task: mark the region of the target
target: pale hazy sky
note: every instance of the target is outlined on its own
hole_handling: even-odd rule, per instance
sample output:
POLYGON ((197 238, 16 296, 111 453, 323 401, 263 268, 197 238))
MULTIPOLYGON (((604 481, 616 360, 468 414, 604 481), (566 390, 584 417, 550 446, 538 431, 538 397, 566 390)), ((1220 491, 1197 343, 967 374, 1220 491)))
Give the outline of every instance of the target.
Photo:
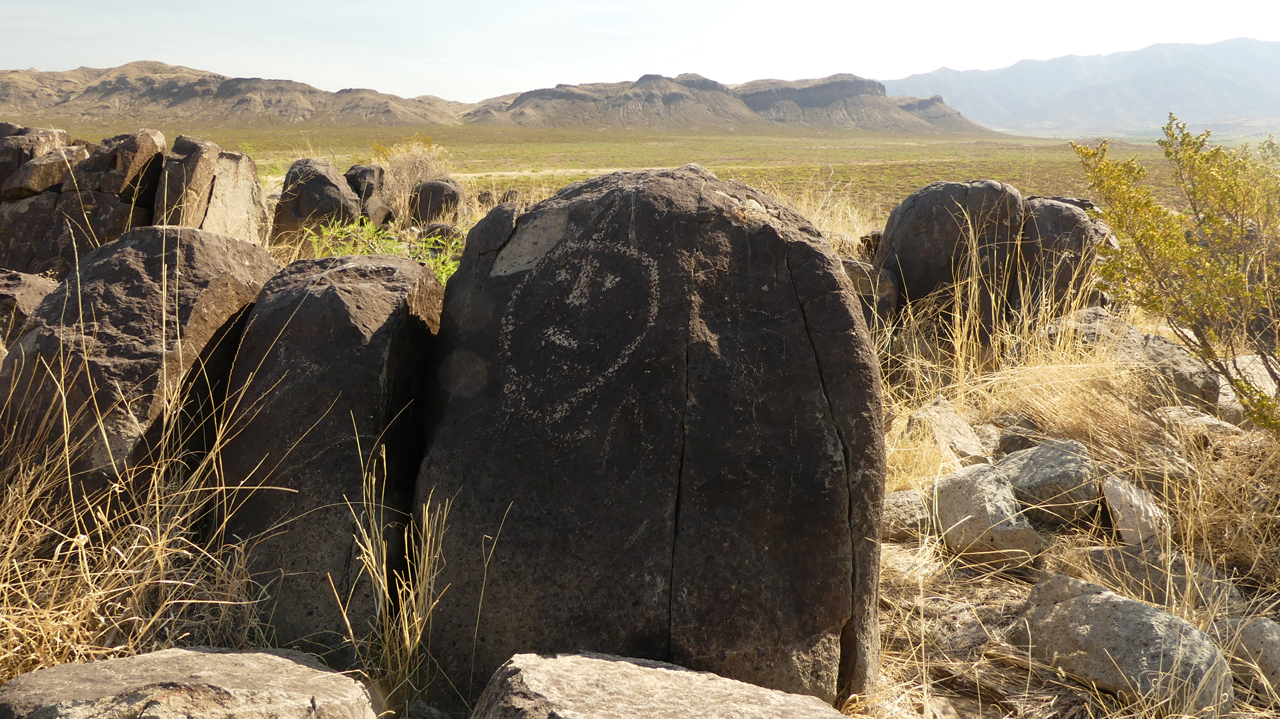
POLYGON ((1215 0, 1211 2, 1108 0, 970 0, 895 0, 836 2, 817 0, 646 0, 638 3, 577 0, 376 0, 372 1, 206 0, 202 2, 139 0, 0 0, 0 69, 66 70, 81 66, 109 67, 135 60, 157 60, 230 75, 293 79, 328 90, 362 86, 405 96, 427 94, 467 101, 557 84, 633 80, 643 74, 695 72, 729 84, 764 78, 799 79, 845 72, 885 80, 939 68, 995 69, 1017 61, 1134 50, 1159 42, 1209 43, 1242 36, 1280 41, 1280 1, 1215 0))

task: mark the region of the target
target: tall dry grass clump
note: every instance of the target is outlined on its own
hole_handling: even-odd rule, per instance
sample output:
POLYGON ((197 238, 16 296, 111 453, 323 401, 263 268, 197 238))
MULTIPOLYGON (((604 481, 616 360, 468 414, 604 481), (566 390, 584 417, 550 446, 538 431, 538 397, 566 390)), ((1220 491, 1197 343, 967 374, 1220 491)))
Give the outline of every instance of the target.
POLYGON ((414 211, 414 191, 423 182, 449 177, 449 169, 444 148, 435 144, 428 138, 422 138, 416 136, 386 148, 375 148, 375 162, 385 167, 383 197, 390 207, 397 222, 402 225, 409 225, 414 211))

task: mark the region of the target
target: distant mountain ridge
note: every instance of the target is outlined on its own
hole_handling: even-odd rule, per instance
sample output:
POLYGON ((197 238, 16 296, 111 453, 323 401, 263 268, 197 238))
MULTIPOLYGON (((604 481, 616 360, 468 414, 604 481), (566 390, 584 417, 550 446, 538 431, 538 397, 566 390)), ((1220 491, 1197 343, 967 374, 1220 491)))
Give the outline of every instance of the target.
POLYGON ((1247 135, 1280 132, 1280 43, 1241 38, 1212 44, 1159 44, 1135 51, 1095 56, 1067 56, 1044 61, 1023 60, 1007 68, 988 71, 956 71, 945 68, 883 83, 890 93, 909 95, 944 95, 950 105, 975 122, 1000 130, 1023 133, 1065 136, 1104 134, 1147 135, 1158 131, 1171 111, 1195 127, 1212 129, 1220 134, 1247 135))
POLYGON ((889 97, 882 83, 848 74, 801 81, 759 80, 731 87, 692 73, 672 78, 648 74, 633 82, 559 85, 472 103, 453 102, 430 96, 405 98, 365 89, 347 89, 331 93, 295 81, 229 77, 195 69, 143 61, 108 69, 81 68, 64 72, 25 70, 0 71, 0 118, 77 121, 199 121, 225 124, 440 125, 474 124, 519 127, 615 127, 660 130, 729 131, 782 126, 928 134, 981 134, 989 131, 963 117, 940 98, 889 97))

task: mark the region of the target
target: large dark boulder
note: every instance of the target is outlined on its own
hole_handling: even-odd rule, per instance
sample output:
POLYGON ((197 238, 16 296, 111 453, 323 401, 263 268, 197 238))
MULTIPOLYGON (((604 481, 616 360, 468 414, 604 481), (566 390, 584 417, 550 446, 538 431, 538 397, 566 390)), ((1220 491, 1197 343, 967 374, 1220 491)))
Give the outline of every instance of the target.
MULTIPOLYGON (((63 282, 41 302, 0 367, 0 393, 10 399, 0 412, 0 421, 18 445, 44 441, 61 450, 63 436, 71 448, 70 469, 77 486, 92 491, 128 473, 128 469, 152 459, 161 442, 179 441, 207 418, 165 412, 166 404, 185 388, 214 384, 227 374, 242 318, 264 282, 279 268, 266 249, 217 235, 184 228, 144 227, 89 253, 63 282), (64 410, 69 424, 61 424, 64 410)), ((203 396, 194 412, 207 412, 211 396, 203 396)))
POLYGON ((1084 306, 1097 298, 1080 298, 1100 249, 1104 247, 1118 247, 1117 240, 1106 225, 1092 219, 1083 207, 1057 199, 1034 197, 1027 200, 1022 232, 1022 254, 1029 276, 1025 281, 1029 294, 1024 301, 1029 308, 1046 310, 1049 314, 1059 314, 1073 302, 1084 306))
MULTIPOLYGON (((44 192, 36 196, 14 201, 0 203, 0 268, 33 274, 41 272, 46 260, 50 259, 47 243, 47 239, 54 224, 54 215, 60 196, 57 192, 44 192)), ((51 253, 56 257, 61 253, 51 253)))
POLYGON ((370 220, 373 224, 380 225, 395 219, 390 206, 383 195, 383 187, 386 169, 378 165, 354 165, 343 174, 349 186, 359 199, 362 215, 370 220))
POLYGON ((112 192, 95 191, 65 192, 59 195, 46 234, 30 243, 23 242, 23 238, 16 238, 15 250, 21 248, 24 257, 29 257, 28 264, 13 268, 26 272, 51 274, 60 278, 69 273, 79 260, 94 249, 114 241, 131 228, 152 225, 152 216, 149 207, 131 204, 112 192))
POLYGON ((666 661, 828 701, 869 685, 877 663, 878 528, 885 462, 878 369, 855 293, 838 259, 811 223, 755 190, 689 166, 673 170, 615 173, 570 186, 520 216, 514 205, 499 205, 470 232, 460 268, 449 282, 441 328, 443 386, 450 396, 418 478, 418 500, 453 500, 438 586, 450 586, 433 616, 432 654, 458 693, 473 699, 495 669, 517 652, 599 651, 666 661))
MULTIPOLYGON (((154 130, 143 129, 131 134, 125 134, 106 139, 87 158, 76 165, 62 187, 63 193, 82 193, 92 191, 117 195, 122 203, 134 206, 148 215, 152 212, 167 145, 163 134, 154 130)), ((116 237, 100 238, 98 243, 106 243, 116 237)))
POLYGON ((246 155, 223 150, 214 143, 179 135, 165 163, 156 200, 155 221, 159 224, 178 225, 198 228, 257 244, 267 243, 270 224, 263 192, 255 163, 246 155))
POLYGON ((418 185, 414 192, 412 203, 414 219, 422 223, 431 223, 451 218, 466 207, 466 193, 460 184, 448 177, 424 182, 418 185))
POLYGON ((352 191, 345 178, 327 161, 308 158, 295 161, 287 171, 281 195, 276 207, 272 233, 273 237, 296 233, 305 228, 327 223, 351 222, 360 216, 360 200, 352 191))
POLYGON ((900 302, 920 299, 963 277, 971 263, 971 251, 976 252, 978 262, 993 268, 1003 262, 1017 245, 1024 218, 1023 201, 1019 192, 1011 186, 990 180, 968 182, 935 182, 914 193, 891 211, 873 261, 875 265, 891 272, 897 278, 900 302))
MULTIPOLYGON (((377 516, 403 525, 409 513, 423 447, 421 427, 428 413, 422 398, 432 336, 437 329, 444 290, 431 271, 411 260, 383 255, 300 260, 289 265, 264 286, 245 328, 232 379, 230 440, 221 453, 224 479, 232 487, 269 487, 237 497, 227 532, 246 538, 263 535, 251 555, 250 570, 268 589, 274 601, 268 612, 277 643, 323 655, 332 666, 352 666, 351 644, 345 643, 347 620, 361 638, 374 627, 377 606, 372 585, 362 570, 352 532, 353 510, 366 522, 377 516), (384 510, 381 514, 362 503, 363 468, 378 456, 386 459, 377 471, 384 510), (335 587, 346 605, 346 621, 334 593, 335 587)), ((386 541, 402 547, 400 530, 387 532, 386 541)))

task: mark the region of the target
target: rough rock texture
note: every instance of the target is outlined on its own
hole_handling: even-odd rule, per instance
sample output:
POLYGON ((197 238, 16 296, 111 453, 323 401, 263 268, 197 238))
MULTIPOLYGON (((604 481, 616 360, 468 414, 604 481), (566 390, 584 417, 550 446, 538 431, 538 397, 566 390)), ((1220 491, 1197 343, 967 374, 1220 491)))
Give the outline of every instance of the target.
POLYGON ((1160 507, 1152 494, 1114 475, 1108 475, 1102 480, 1101 489, 1113 528, 1124 545, 1143 547, 1155 547, 1159 545, 1159 539, 1166 534, 1169 524, 1168 516, 1160 507))
POLYGON ((1280 624, 1263 617, 1221 619, 1215 623, 1214 633, 1219 643, 1229 654, 1233 671, 1238 681, 1266 698, 1268 692, 1280 686, 1280 624))
POLYGON ((1196 606, 1213 606, 1220 607, 1241 602, 1243 598, 1230 580, 1206 564, 1197 560, 1188 560, 1183 554, 1164 552, 1158 548, 1124 547, 1096 547, 1083 550, 1082 558, 1101 583, 1118 592, 1130 597, 1161 606, 1186 603, 1196 606))
POLYGON ((66 276, 80 259, 96 248, 115 240, 131 228, 150 225, 152 218, 148 207, 132 205, 115 193, 91 190, 79 192, 64 192, 59 195, 45 236, 29 244, 21 243, 15 245, 15 251, 20 247, 24 257, 30 257, 25 271, 32 273, 50 273, 60 278, 66 276))
POLYGON ((155 216, 157 224, 177 225, 198 228, 257 244, 267 243, 269 232, 269 221, 264 197, 254 161, 243 154, 224 151, 214 143, 180 135, 166 160, 157 194, 155 216))
POLYGON ((360 216, 359 198, 352 192, 345 178, 327 161, 308 158, 295 161, 287 171, 280 198, 276 206, 272 232, 272 236, 301 231, 304 227, 331 222, 349 222, 360 216))
POLYGON ((1092 518, 1098 505, 1100 493, 1094 462, 1085 446, 1073 440, 1050 439, 1033 448, 1015 452, 1006 456, 997 466, 1013 486, 1015 495, 1026 508, 1029 519, 1051 525, 1083 522, 1092 518))
POLYGON ((894 275, 897 282, 900 306, 911 300, 919 299, 963 277, 969 264, 970 228, 977 241, 977 254, 985 272, 1000 268, 1018 243, 1024 219, 1023 201, 1019 192, 1009 185, 989 180, 970 182, 935 182, 914 193, 891 211, 881 238, 873 263, 894 275))
POLYGON ((174 142, 172 150, 165 159, 155 202, 154 216, 158 224, 182 226, 199 228, 207 212, 220 148, 214 143, 181 135, 174 142))
POLYGON ((892 274, 865 262, 845 257, 842 261, 846 272, 862 302, 865 320, 869 328, 877 321, 883 323, 889 321, 895 311, 898 293, 892 274))
MULTIPOLYGON (((1251 384, 1269 396, 1276 396, 1277 384, 1268 371, 1262 358, 1257 355, 1241 355, 1234 358, 1235 365, 1251 384)), ((1249 427, 1253 424, 1246 418, 1243 406, 1229 382, 1221 381, 1219 398, 1216 413, 1219 418, 1237 425, 1249 427)))
POLYGON ((1026 298, 1031 306, 1044 302, 1050 311, 1063 308, 1081 291, 1100 247, 1118 247, 1118 242, 1105 224, 1095 221, 1080 207, 1053 198, 1035 197, 1027 200, 1023 225, 1023 259, 1032 271, 1028 281, 1030 297, 1026 298))
POLYGON ((257 244, 267 244, 271 233, 271 220, 255 162, 247 155, 223 150, 219 154, 214 177, 214 184, 201 229, 257 244))
POLYGON ((932 514, 929 510, 925 497, 922 492, 913 489, 886 493, 880 535, 883 541, 902 541, 917 537, 927 532, 932 524, 932 514))
POLYGON ((933 507, 946 547, 972 562, 1012 567, 1028 565, 1043 548, 1041 539, 1022 514, 1012 487, 1005 476, 995 468, 988 465, 972 465, 937 481, 934 488, 933 507))
POLYGON ((1184 439, 1188 439, 1206 446, 1216 439, 1239 436, 1245 433, 1240 427, 1212 416, 1193 407, 1182 406, 1156 408, 1153 412, 1158 419, 1162 420, 1170 431, 1184 439))
MULTIPOLYGON (((163 168, 167 142, 161 132, 144 129, 135 133, 121 135, 106 139, 88 157, 73 168, 70 177, 63 183, 62 192, 66 194, 93 191, 115 195, 124 203, 135 206, 149 215, 154 206, 160 174, 163 168)), ((98 238, 102 244, 113 238, 98 238)))
POLYGON ((0 187, 0 201, 12 201, 34 196, 47 191, 59 189, 69 174, 73 166, 89 157, 89 148, 83 145, 73 145, 52 150, 21 165, 0 187))
POLYGON ((466 194, 460 184, 450 178, 443 178, 422 183, 415 189, 412 204, 415 219, 424 224, 446 219, 466 206, 466 194))
POLYGON ((379 165, 354 165, 343 174, 350 187, 359 199, 362 215, 367 218, 374 224, 381 225, 394 219, 391 209, 381 194, 386 170, 379 165))
POLYGON ((943 453, 964 467, 973 464, 989 464, 990 460, 985 447, 977 435, 951 402, 944 397, 939 396, 930 403, 911 415, 908 421, 907 431, 926 431, 932 436, 943 453))
POLYGON ((1122 361, 1140 366, 1152 374, 1153 390, 1174 404, 1191 406, 1207 411, 1214 411, 1218 403, 1220 378, 1192 356, 1179 344, 1162 336, 1146 334, 1100 307, 1092 307, 1077 311, 1052 323, 1045 330, 1051 339, 1061 335, 1088 345, 1100 345, 1122 361))
POLYGON ((494 674, 471 715, 472 719, 652 719, 660 717, 710 719, 839 719, 844 715, 814 697, 789 694, 659 662, 597 654, 580 654, 545 657, 532 654, 517 654, 494 674))
MULTIPOLYGON (((331 666, 351 666, 350 646, 343 647, 346 626, 329 584, 330 578, 347 606, 348 617, 358 637, 368 634, 376 617, 372 588, 362 571, 352 533, 353 510, 369 522, 362 496, 362 465, 385 448, 384 503, 389 511, 385 521, 403 522, 411 506, 417 469, 422 457, 423 395, 432 334, 437 328, 444 290, 433 273, 410 259, 384 256, 355 256, 302 260, 290 264, 264 286, 245 326, 230 386, 235 407, 229 430, 236 434, 222 452, 223 476, 229 486, 270 487, 235 499, 240 508, 229 520, 228 532, 247 538, 280 527, 281 531, 256 544, 249 569, 268 587, 274 602, 270 617, 277 643, 324 655, 331 666)), ((386 537, 395 547, 398 530, 386 537)))
POLYGON ((35 128, 20 128, 0 139, 0 185, 4 184, 23 164, 68 144, 70 140, 69 135, 62 130, 35 128))
POLYGON ((0 370, 0 392, 17 397, 2 410, 4 426, 15 432, 35 432, 48 412, 57 412, 56 383, 41 366, 47 362, 65 386, 70 438, 78 450, 71 469, 88 489, 98 488, 117 471, 142 459, 152 447, 147 435, 164 409, 163 395, 184 385, 190 369, 199 368, 213 378, 225 373, 235 341, 224 342, 265 281, 279 268, 264 248, 191 229, 149 227, 138 229, 84 257, 77 270, 44 299, 30 319, 30 327, 11 348, 0 370), (100 429, 93 415, 102 416, 100 429))
POLYGON ((1028 600, 1026 614, 1010 631, 1010 643, 1029 647, 1032 656, 1106 690, 1134 699, 1140 696, 1149 700, 1173 699, 1164 709, 1169 714, 1192 714, 1229 708, 1234 699, 1229 664, 1209 638, 1184 620, 1134 600, 1123 598, 1097 585, 1062 575, 1049 575, 1036 585, 1028 600))
POLYGON ((236 652, 208 648, 164 650, 138 656, 79 664, 65 664, 21 675, 0 687, 0 719, 96 719, 108 717, 145 717, 149 719, 331 719, 375 719, 368 694, 358 681, 326 670, 311 657, 292 651, 236 652))
POLYGON ((856 296, 842 267, 812 224, 764 195, 689 165, 675 170, 616 173, 573 185, 518 217, 515 205, 500 205, 470 232, 460 268, 449 282, 441 328, 444 387, 451 395, 417 482, 419 499, 455 497, 444 547, 448 562, 439 580, 452 586, 434 615, 433 654, 463 693, 516 653, 590 650, 664 660, 830 701, 871 681, 876 661, 876 582, 884 455, 878 370, 856 296), (469 676, 479 588, 485 574, 480 539, 500 531, 488 570, 474 675, 469 676))
POLYGON ((29 318, 35 311, 41 301, 57 287, 57 283, 43 277, 4 270, 0 270, 0 346, 7 347, 15 341, 29 318))
POLYGON ((33 267, 35 256, 47 253, 46 238, 49 234, 59 197, 57 192, 46 192, 36 196, 16 201, 0 203, 0 268, 29 273, 33 267))

